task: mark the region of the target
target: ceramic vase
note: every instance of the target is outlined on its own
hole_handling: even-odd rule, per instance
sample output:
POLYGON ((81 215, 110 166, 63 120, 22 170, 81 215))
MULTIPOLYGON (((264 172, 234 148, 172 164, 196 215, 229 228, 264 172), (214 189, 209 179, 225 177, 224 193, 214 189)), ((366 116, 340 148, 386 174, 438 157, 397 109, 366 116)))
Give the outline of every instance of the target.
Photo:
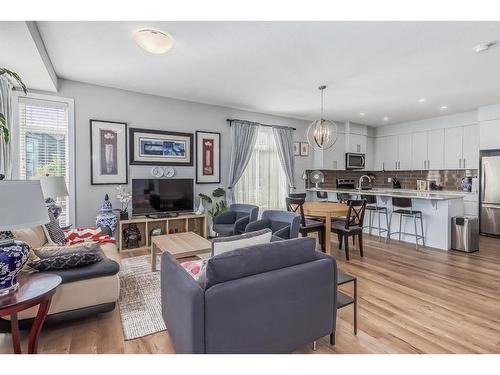
POLYGON ((118 219, 116 215, 113 211, 111 201, 110 203, 108 194, 106 194, 104 201, 98 214, 96 218, 96 227, 108 227, 114 235, 117 224, 118 219))
POLYGON ((13 292, 17 289, 18 285, 16 277, 24 265, 28 261, 29 253, 29 247, 25 242, 12 240, 10 242, 5 241, 4 245, 0 244, 0 296, 13 292))

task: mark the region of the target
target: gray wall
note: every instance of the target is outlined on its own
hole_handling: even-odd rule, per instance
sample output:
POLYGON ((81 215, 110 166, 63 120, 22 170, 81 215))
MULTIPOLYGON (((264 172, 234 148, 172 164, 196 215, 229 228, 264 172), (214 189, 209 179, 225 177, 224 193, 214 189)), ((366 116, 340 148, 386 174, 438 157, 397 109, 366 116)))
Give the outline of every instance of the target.
MULTIPOLYGON (((131 127, 189 132, 193 133, 197 130, 217 131, 221 133, 222 187, 226 185, 230 145, 229 141, 230 131, 225 118, 236 118, 271 124, 297 127, 294 138, 298 141, 305 141, 308 122, 300 120, 274 116, 166 98, 60 79, 58 96, 73 98, 75 103, 76 183, 76 225, 83 226, 94 224, 96 214, 106 193, 110 195, 114 207, 118 209, 119 205, 115 198, 115 185, 94 186, 90 185, 90 140, 89 119, 105 120, 126 122, 131 127)), ((301 177, 303 171, 312 167, 312 157, 296 157, 296 177, 297 191, 302 191, 304 187, 301 177)), ((129 166, 129 181, 134 178, 151 178, 151 166, 129 166)), ((195 177, 195 171, 194 167, 174 167, 177 177, 195 177)), ((196 185, 195 193, 211 191, 219 185, 196 185)))

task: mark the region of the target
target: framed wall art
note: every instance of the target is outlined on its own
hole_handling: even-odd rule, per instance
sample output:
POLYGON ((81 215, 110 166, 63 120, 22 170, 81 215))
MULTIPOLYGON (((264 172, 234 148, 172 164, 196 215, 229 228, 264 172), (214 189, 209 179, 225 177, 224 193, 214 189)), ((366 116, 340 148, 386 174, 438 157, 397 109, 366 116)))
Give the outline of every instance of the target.
POLYGON ((300 142, 300 155, 303 156, 309 156, 309 143, 305 142, 300 142))
POLYGON ((130 138, 130 165, 143 165, 184 166, 193 166, 193 134, 167 131, 130 128, 129 132, 130 138))
POLYGON ((196 143, 197 147, 196 156, 196 184, 202 184, 219 183, 221 182, 220 171, 221 167, 220 148, 220 142, 221 134, 216 132, 196 131, 196 143))
POLYGON ((104 121, 90 119, 90 131, 91 175, 91 185, 120 184, 128 184, 127 145, 127 124, 123 122, 104 121))
POLYGON ((300 156, 300 142, 295 142, 293 143, 294 151, 294 156, 300 156))

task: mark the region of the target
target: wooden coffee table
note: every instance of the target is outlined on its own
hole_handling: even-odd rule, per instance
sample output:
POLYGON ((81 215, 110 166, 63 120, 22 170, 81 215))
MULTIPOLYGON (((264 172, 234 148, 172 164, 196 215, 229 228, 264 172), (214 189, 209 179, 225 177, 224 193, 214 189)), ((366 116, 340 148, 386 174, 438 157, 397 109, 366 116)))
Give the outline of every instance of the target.
POLYGON ((156 271, 156 267, 157 255, 162 252, 168 251, 175 259, 197 256, 203 258, 208 255, 211 250, 211 242, 204 238, 193 232, 184 232, 180 233, 170 234, 167 235, 153 236, 151 240, 151 260, 152 272, 156 271))

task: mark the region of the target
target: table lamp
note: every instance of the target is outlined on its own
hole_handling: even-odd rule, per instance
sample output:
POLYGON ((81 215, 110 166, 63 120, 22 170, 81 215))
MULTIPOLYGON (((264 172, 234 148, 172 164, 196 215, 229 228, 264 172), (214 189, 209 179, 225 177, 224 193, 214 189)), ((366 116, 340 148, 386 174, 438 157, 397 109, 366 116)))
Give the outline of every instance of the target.
POLYGON ((57 205, 56 204, 55 199, 69 196, 65 180, 63 176, 51 176, 47 175, 45 176, 35 177, 31 178, 34 180, 39 180, 40 182, 47 209, 52 212, 52 213, 56 219, 59 217, 62 211, 62 207, 57 205))
POLYGON ((0 296, 13 292, 17 289, 18 285, 16 277, 19 272, 27 261, 29 253, 29 246, 24 242, 15 240, 11 230, 29 228, 48 223, 49 219, 47 209, 44 204, 42 189, 39 181, 17 180, 0 180, 0 296))

